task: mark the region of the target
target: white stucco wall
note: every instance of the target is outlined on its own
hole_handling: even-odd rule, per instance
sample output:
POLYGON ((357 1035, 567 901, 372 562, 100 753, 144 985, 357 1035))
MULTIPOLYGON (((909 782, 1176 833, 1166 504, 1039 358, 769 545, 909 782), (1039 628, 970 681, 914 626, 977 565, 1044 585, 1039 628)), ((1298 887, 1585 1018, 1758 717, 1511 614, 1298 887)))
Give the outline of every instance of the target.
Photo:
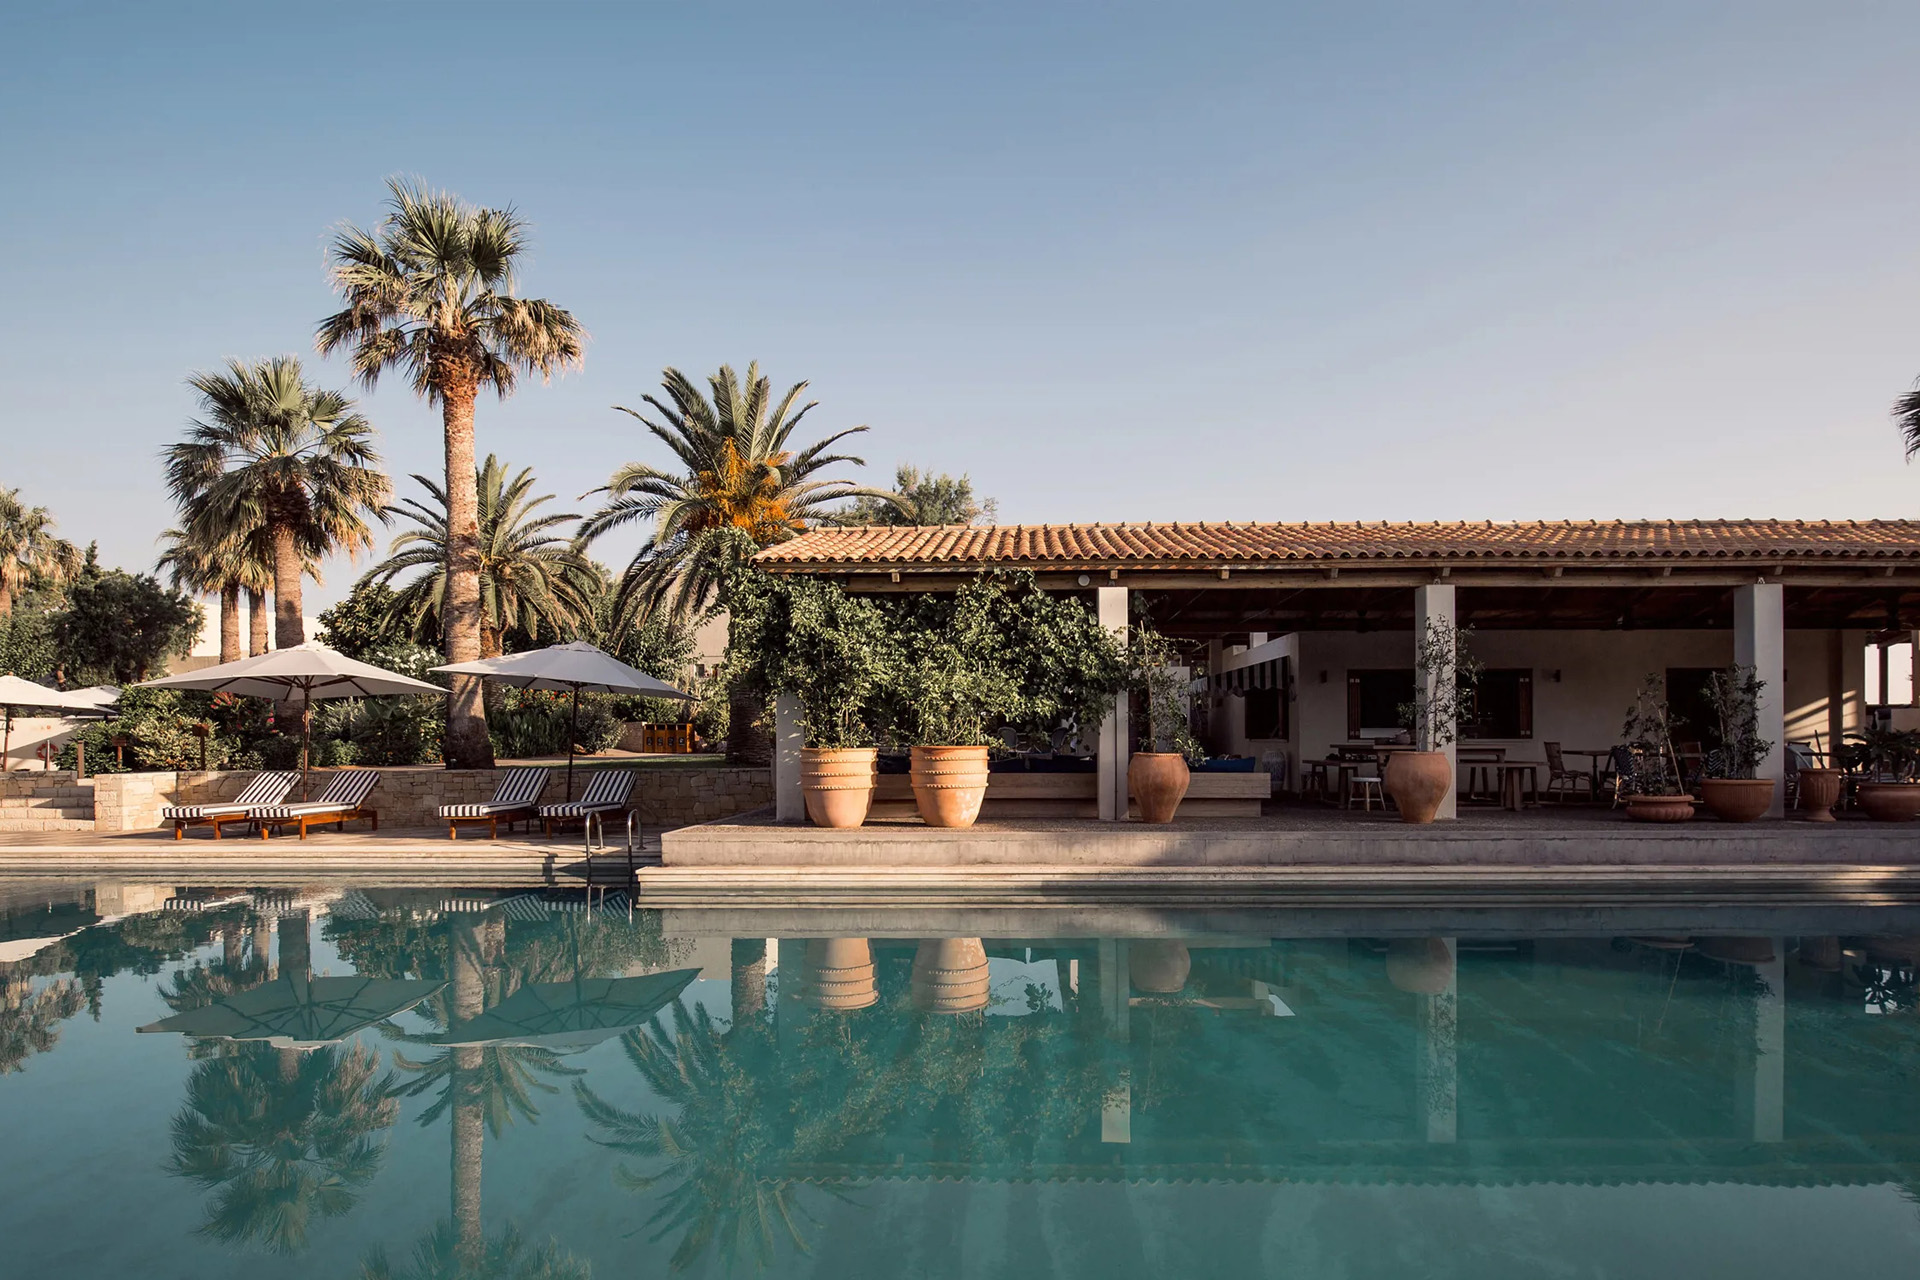
MULTIPOLYGON (((1488 667, 1534 670, 1534 731, 1531 739, 1489 741, 1508 748, 1511 759, 1544 760, 1544 742, 1556 741, 1569 748, 1607 748, 1617 743, 1624 715, 1644 675, 1671 667, 1721 667, 1733 662, 1732 631, 1482 631, 1472 638, 1473 653, 1488 667)), ((1286 636, 1223 661, 1225 670, 1284 655, 1295 658, 1295 701, 1291 742, 1253 742, 1240 733, 1232 698, 1214 716, 1216 751, 1257 756, 1271 750, 1285 750, 1292 762, 1289 783, 1297 789, 1300 761, 1324 758, 1347 734, 1347 670, 1410 666, 1413 633, 1404 632, 1307 632, 1286 636)), ((1816 735, 1828 745, 1835 725, 1850 732, 1863 722, 1866 669, 1864 632, 1790 631, 1786 635, 1786 715, 1788 740, 1803 741, 1816 735), (1838 688, 1838 716, 1830 715, 1829 688, 1838 688)))

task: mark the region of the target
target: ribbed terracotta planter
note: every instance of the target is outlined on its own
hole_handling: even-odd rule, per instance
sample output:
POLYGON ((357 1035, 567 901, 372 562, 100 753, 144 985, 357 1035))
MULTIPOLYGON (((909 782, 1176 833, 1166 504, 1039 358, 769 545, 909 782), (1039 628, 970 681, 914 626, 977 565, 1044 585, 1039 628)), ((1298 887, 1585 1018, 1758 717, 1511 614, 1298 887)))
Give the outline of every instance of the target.
POLYGON ((989 780, 987 746, 913 746, 910 759, 910 781, 920 816, 927 825, 952 828, 970 827, 977 819, 989 780))
POLYGON ((838 1012, 849 1012, 870 1007, 877 1001, 876 971, 870 944, 866 938, 809 939, 806 949, 806 979, 804 989, 806 1003, 819 1009, 838 1012))
POLYGON ((1719 820, 1727 822, 1750 822, 1764 816, 1772 803, 1778 785, 1772 779, 1701 779, 1702 800, 1706 808, 1719 820))
POLYGON ((1389 940, 1386 961, 1387 974, 1390 982, 1399 991, 1429 996, 1442 994, 1453 981, 1455 969, 1454 957, 1446 942, 1438 937, 1389 940))
POLYGON ((989 1002, 989 966, 982 939, 977 938, 926 939, 919 943, 913 963, 910 988, 913 1006, 925 1013, 960 1014, 984 1010, 989 1002))
POLYGON ((1131 755, 1128 767, 1129 789, 1143 822, 1159 824, 1171 823, 1190 786, 1191 772, 1185 759, 1178 753, 1138 752, 1131 755))
POLYGON ((1901 782, 1897 783, 1862 783, 1857 791, 1860 805, 1872 819, 1880 821, 1908 821, 1920 815, 1920 783, 1901 782))
POLYGON ((861 826, 867 817, 875 787, 877 750, 870 748, 810 748, 802 748, 800 766, 801 786, 808 816, 813 825, 831 828, 853 828, 861 826))
POLYGON ((1798 806, 1809 821, 1832 822, 1836 820, 1831 810, 1841 797, 1843 775, 1837 768, 1800 769, 1798 777, 1798 806))
POLYGON ((1694 798, 1689 796, 1640 795, 1627 797, 1624 802, 1629 819, 1646 822, 1678 822, 1691 820, 1694 816, 1694 798))
POLYGON ((1382 783, 1387 793, 1394 801, 1404 822, 1418 824, 1432 823, 1453 782, 1453 764, 1444 753, 1427 751, 1392 752, 1382 773, 1382 783))
POLYGON ((1142 992, 1152 994, 1172 994, 1181 991, 1186 985, 1191 969, 1190 951, 1184 943, 1160 940, 1131 943, 1128 950, 1129 972, 1132 986, 1142 992))

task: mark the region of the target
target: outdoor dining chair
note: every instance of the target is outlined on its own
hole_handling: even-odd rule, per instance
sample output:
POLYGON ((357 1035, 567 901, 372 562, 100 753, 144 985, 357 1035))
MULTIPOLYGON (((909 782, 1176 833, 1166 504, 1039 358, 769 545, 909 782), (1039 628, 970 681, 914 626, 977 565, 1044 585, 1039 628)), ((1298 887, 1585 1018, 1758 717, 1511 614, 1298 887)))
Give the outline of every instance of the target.
POLYGON ((378 811, 365 805, 381 776, 378 770, 350 769, 334 775, 324 792, 316 800, 288 805, 268 805, 254 808, 248 815, 260 825, 260 838, 269 839, 270 827, 298 824, 300 840, 306 839, 309 826, 334 824, 343 828, 347 820, 368 819, 373 830, 378 831, 378 811))
POLYGON ((1549 777, 1546 784, 1545 797, 1563 805, 1570 794, 1583 790, 1590 797, 1594 796, 1596 787, 1594 775, 1588 771, 1571 769, 1566 765, 1562 751, 1562 744, 1558 742, 1545 742, 1544 747, 1549 777))
POLYGON ((250 811, 260 806, 279 803, 299 780, 299 771, 263 771, 258 773, 232 801, 199 805, 167 806, 161 810, 162 821, 172 821, 175 840, 182 839, 185 826, 201 824, 210 825, 215 839, 223 838, 221 828, 224 823, 252 821, 250 811))
POLYGON ((448 823, 449 839, 457 839, 458 824, 462 822, 487 822, 490 838, 497 838, 499 824, 530 820, 535 817, 539 798, 546 785, 550 770, 535 766, 522 766, 503 770, 493 796, 486 802, 442 805, 438 811, 439 817, 448 823))

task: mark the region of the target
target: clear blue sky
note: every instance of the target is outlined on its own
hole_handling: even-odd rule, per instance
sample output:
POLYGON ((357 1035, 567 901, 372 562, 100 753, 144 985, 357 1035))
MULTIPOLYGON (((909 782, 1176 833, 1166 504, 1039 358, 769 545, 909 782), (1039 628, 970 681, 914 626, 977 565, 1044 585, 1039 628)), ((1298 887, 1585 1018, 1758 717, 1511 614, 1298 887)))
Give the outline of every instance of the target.
MULTIPOLYGON (((1901 6, 1665 3, 1649 5, 1031 6, 40 6, 11 13, 0 99, 0 215, 13 248, 0 324, 0 482, 54 508, 65 533, 124 565, 146 565, 169 514, 154 458, 194 410, 184 377, 229 357, 298 352, 334 386, 346 371, 311 356, 313 324, 334 306, 322 270, 329 226, 377 219, 386 176, 411 173, 481 203, 516 205, 537 231, 523 290, 572 308, 593 334, 584 371, 479 408, 480 447, 535 468, 570 505, 621 460, 661 456, 609 406, 653 390, 665 364, 697 373, 758 358, 779 382, 810 379, 821 430, 862 422, 874 481, 905 460, 972 475, 1009 521, 1684 516, 1892 516, 1920 513, 1920 470, 1905 468, 1886 410, 1920 370, 1920 9, 1901 6)), ((438 468, 438 418, 397 384, 363 398, 396 475, 438 468)), ((324 604, 351 582, 344 564, 309 598, 324 604)))

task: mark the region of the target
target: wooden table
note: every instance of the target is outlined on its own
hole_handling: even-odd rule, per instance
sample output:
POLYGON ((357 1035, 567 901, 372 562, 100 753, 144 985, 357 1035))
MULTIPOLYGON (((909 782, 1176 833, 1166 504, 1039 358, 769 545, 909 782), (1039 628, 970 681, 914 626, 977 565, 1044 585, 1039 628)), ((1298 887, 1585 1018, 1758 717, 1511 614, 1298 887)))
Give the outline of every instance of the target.
POLYGON ((1503 761, 1490 766, 1500 779, 1501 807, 1518 812, 1524 807, 1527 795, 1533 795, 1537 804, 1538 788, 1537 771, 1544 762, 1532 761, 1503 761))
POLYGON ((1563 758, 1571 756, 1588 757, 1592 762, 1586 772, 1589 782, 1590 795, 1596 802, 1599 798, 1599 774, 1602 761, 1609 760, 1612 754, 1612 748, 1600 749, 1576 749, 1562 747, 1560 753, 1563 758))
POLYGON ((1461 796, 1462 801, 1482 794, 1474 785, 1477 777, 1489 778, 1489 792, 1497 795, 1497 788, 1492 787, 1490 781, 1493 771, 1486 766, 1497 764, 1504 760, 1506 747, 1459 747, 1456 753, 1457 762, 1466 769, 1467 785, 1462 789, 1461 796))

